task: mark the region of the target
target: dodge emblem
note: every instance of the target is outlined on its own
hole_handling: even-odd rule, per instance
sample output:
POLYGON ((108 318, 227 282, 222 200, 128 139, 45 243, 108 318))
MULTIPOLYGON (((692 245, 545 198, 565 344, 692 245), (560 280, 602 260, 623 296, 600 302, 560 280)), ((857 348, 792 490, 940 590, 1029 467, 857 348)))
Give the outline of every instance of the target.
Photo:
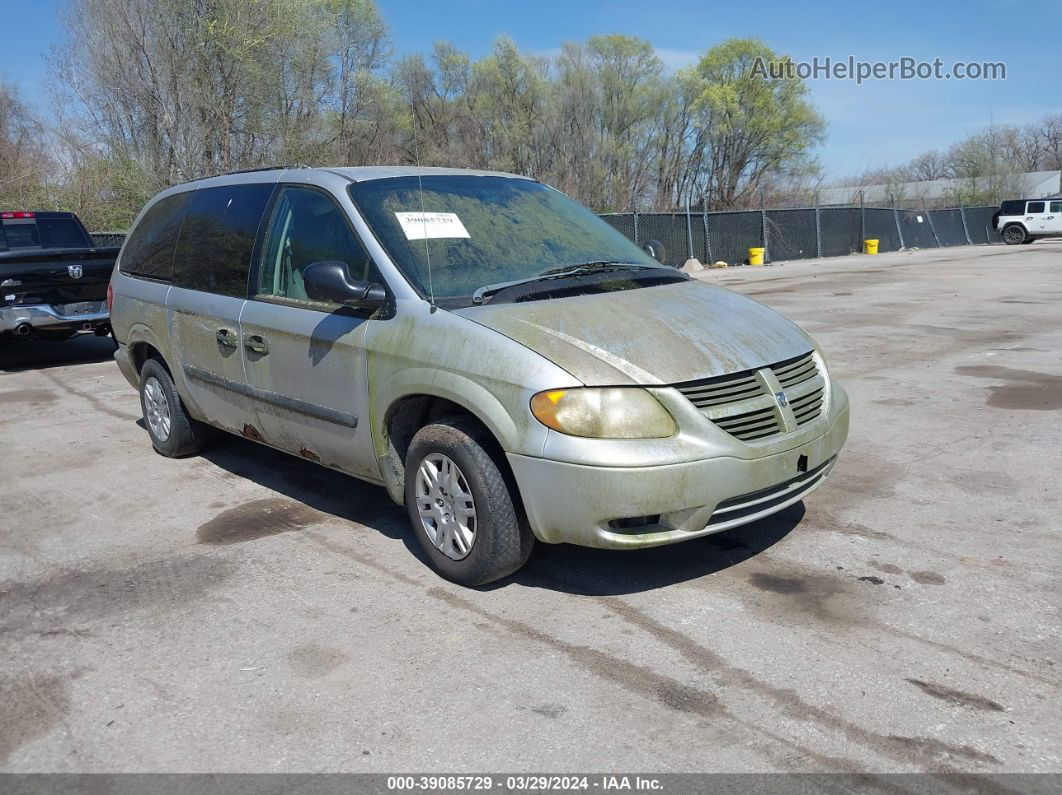
POLYGON ((785 407, 789 404, 786 396, 784 392, 780 391, 775 393, 775 397, 778 403, 781 407, 785 407))
POLYGON ((67 268, 69 276, 74 279, 78 279, 82 278, 83 274, 83 269, 82 265, 68 265, 67 268))

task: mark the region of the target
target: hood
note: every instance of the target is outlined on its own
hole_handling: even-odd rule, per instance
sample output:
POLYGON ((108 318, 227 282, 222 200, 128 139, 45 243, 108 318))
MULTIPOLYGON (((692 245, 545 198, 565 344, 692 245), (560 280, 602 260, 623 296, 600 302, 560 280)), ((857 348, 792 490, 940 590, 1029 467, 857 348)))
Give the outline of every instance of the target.
POLYGON ((552 361, 585 384, 590 386, 671 384, 757 368, 806 353, 815 346, 798 326, 773 310, 738 293, 692 280, 684 282, 626 291, 517 303, 507 303, 459 309, 456 313, 515 340, 552 361))

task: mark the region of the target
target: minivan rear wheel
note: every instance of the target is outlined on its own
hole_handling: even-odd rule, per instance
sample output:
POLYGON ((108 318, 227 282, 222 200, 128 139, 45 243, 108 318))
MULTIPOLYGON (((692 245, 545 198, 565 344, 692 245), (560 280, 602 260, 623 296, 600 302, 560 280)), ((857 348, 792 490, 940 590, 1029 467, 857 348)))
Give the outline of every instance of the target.
POLYGON ((140 375, 140 395, 145 425, 154 448, 161 455, 174 458, 195 454, 204 447, 207 437, 207 427, 189 416, 177 392, 171 376, 158 359, 150 359, 145 362, 140 375))
POLYGON ((441 419, 419 430, 412 439, 406 456, 405 477, 405 501, 415 535, 436 570, 446 578, 466 586, 482 585, 499 579, 515 571, 525 563, 533 546, 533 535, 520 517, 512 494, 498 462, 488 451, 496 447, 486 431, 474 421, 461 417, 441 419))

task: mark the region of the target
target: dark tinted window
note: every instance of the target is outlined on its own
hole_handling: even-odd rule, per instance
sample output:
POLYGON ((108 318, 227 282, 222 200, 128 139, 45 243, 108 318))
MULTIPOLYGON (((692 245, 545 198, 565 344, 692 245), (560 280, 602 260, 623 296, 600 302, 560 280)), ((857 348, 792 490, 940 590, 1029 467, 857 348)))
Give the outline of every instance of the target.
POLYGON ((36 223, 31 221, 27 222, 4 223, 4 228, 7 245, 11 249, 39 247, 40 245, 36 223))
POLYGON ((174 282, 179 286, 225 295, 240 297, 246 295, 247 277, 255 239, 263 213, 275 186, 271 184, 245 184, 198 189, 188 208, 178 241, 174 263, 174 282))
POLYGON ((1050 202, 1049 212, 1054 213, 1062 213, 1062 202, 1050 202))
POLYGON ((121 253, 120 270, 124 273, 169 281, 172 277, 173 252, 186 208, 193 192, 187 191, 163 198, 152 206, 132 232, 121 253))
POLYGON ((1000 209, 1000 215, 1020 215, 1024 213, 1024 202, 1016 200, 1009 200, 1003 202, 1000 209))
POLYGON ((257 294, 307 300, 302 271, 311 263, 326 261, 340 261, 347 264, 350 277, 355 280, 370 280, 369 259, 357 240, 343 213, 327 195, 317 190, 288 186, 283 189, 273 211, 261 261, 257 294))
POLYGON ((72 218, 39 218, 37 223, 41 245, 46 248, 69 248, 90 247, 92 243, 83 231, 81 226, 72 218))
POLYGON ((1028 202, 1027 213, 1030 214, 1043 213, 1045 210, 1045 202, 1028 202))

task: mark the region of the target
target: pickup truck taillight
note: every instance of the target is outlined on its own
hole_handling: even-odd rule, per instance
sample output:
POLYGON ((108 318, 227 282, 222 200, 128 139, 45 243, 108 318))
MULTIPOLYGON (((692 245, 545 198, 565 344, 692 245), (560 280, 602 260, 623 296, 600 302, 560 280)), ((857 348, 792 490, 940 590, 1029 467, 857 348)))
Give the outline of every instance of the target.
POLYGON ((31 219, 35 218, 35 213, 31 212, 19 212, 4 212, 0 214, 0 218, 5 219, 31 219))
POLYGON ((113 303, 113 286, 109 282, 106 295, 106 302, 107 308, 109 315, 112 311, 113 303))

